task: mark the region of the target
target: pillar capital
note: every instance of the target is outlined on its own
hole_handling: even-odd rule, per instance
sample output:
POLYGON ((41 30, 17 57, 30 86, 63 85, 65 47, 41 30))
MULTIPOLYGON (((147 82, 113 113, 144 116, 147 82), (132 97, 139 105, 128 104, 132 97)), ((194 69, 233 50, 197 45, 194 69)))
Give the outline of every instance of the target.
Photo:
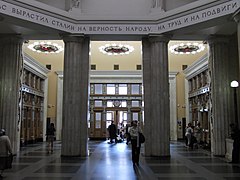
POLYGON ((84 34, 62 34, 60 35, 65 43, 70 42, 83 42, 86 37, 84 34))
POLYGON ((229 43, 229 36, 219 35, 212 35, 208 37, 207 41, 209 44, 220 43, 225 43, 223 44, 228 43, 229 43))
POLYGON ((5 46, 7 44, 22 44, 24 40, 22 36, 19 34, 3 34, 5 35, 0 35, 1 42, 5 42, 4 43, 0 43, 0 45, 4 45, 5 46))
POLYGON ((240 10, 239 10, 233 15, 233 19, 234 19, 236 23, 240 23, 240 10))
POLYGON ((168 43, 171 38, 171 36, 170 35, 156 34, 149 34, 148 38, 150 42, 163 42, 168 43))

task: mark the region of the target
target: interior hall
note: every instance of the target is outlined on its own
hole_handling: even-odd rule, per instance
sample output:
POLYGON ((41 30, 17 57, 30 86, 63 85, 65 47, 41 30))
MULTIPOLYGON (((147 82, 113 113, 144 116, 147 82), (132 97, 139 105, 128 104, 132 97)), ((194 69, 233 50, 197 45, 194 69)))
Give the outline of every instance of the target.
POLYGON ((240 20, 240 0, 121 0, 57 0, 0 0, 0 165, 1 179, 20 179, 24 180, 31 179, 147 179, 226 179, 231 180, 240 178, 239 150, 240 146, 239 102, 240 20), (139 139, 139 132, 144 135, 145 141, 141 143, 139 139), (6 165, 7 161, 12 158, 12 163, 6 165), (9 148, 4 142, 11 143, 9 148), (115 128, 112 134, 112 124, 115 128))

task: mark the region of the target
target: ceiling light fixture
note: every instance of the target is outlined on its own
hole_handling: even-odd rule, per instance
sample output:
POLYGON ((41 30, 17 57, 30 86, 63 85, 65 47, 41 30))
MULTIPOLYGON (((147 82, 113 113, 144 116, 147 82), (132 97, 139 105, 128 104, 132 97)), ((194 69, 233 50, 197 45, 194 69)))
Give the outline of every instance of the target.
POLYGON ((33 51, 40 53, 58 53, 62 51, 63 51, 63 47, 55 43, 47 42, 34 42, 34 43, 29 45, 28 48, 32 50, 33 51))
POLYGON ((206 47, 202 44, 198 43, 185 43, 187 44, 182 43, 181 44, 177 44, 172 46, 171 45, 169 49, 171 53, 178 54, 195 54, 200 52, 204 50, 205 48, 206 47))
POLYGON ((104 53, 102 54, 111 55, 122 55, 131 54, 129 53, 133 52, 134 48, 133 47, 129 45, 115 44, 107 44, 103 46, 100 46, 99 48, 100 52, 104 53))

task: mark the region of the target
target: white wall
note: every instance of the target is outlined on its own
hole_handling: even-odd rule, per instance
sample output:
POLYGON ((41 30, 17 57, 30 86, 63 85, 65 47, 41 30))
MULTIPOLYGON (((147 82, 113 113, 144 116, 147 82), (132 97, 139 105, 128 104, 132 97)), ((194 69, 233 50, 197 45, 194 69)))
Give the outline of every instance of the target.
POLYGON ((82 12, 84 13, 91 14, 95 14, 108 15, 112 14, 116 15, 119 14, 124 15, 122 14, 129 15, 145 15, 149 14, 150 9, 151 5, 151 0, 83 0, 82 7, 82 12))
POLYGON ((168 11, 179 7, 189 3, 197 1, 198 0, 165 0, 165 5, 164 3, 165 7, 165 10, 168 11))
POLYGON ((51 0, 36 0, 42 3, 47 4, 54 7, 64 10, 67 9, 65 7, 66 5, 65 0, 53 0, 55 1, 51 0))
MULTIPOLYGON (((151 11, 152 4, 154 0, 81 0, 82 13, 90 15, 96 15, 98 14, 107 16, 111 15, 132 16, 140 15, 143 16, 148 15, 151 11)), ((48 5, 57 8, 68 11, 69 10, 69 6, 71 3, 72 5, 71 0, 39 0, 35 0, 48 5)), ((166 11, 174 9, 189 3, 197 1, 198 0, 163 0, 163 7, 166 11)))

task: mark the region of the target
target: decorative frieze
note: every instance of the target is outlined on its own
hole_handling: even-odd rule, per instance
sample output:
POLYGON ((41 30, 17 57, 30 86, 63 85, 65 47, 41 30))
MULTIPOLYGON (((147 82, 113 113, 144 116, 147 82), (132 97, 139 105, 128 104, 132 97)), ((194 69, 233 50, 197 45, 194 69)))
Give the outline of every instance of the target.
MULTIPOLYGON (((50 11, 54 13, 58 9, 43 11, 45 10, 43 7, 41 12, 36 12, 32 4, 30 6, 26 3, 16 4, 4 1, 0 1, 0 13, 23 20, 45 26, 55 29, 60 30, 67 33, 80 34, 78 33, 91 34, 138 34, 145 35, 153 33, 157 33, 159 34, 181 28, 200 23, 224 16, 228 15, 235 12, 240 6, 240 2, 237 0, 233 0, 231 1, 214 4, 207 3, 202 5, 202 9, 190 7, 191 11, 186 16, 186 11, 183 13, 178 13, 176 18, 176 13, 168 15, 167 20, 162 19, 159 17, 152 19, 147 18, 150 22, 146 22, 146 16, 144 18, 144 22, 137 24, 136 23, 130 24, 129 20, 121 24, 110 16, 112 23, 107 22, 87 24, 80 22, 81 17, 82 19, 81 9, 73 7, 74 12, 78 12, 77 14, 73 12, 73 16, 69 13, 63 17, 64 12, 57 14, 49 13, 50 11), (79 15, 79 17, 76 20, 76 15, 79 15)), ((163 8, 161 0, 153 0, 156 2, 153 3, 152 10, 156 9, 163 8)), ((138 22, 143 18, 135 18, 138 22)), ((74 1, 78 4, 79 1, 74 1)))

